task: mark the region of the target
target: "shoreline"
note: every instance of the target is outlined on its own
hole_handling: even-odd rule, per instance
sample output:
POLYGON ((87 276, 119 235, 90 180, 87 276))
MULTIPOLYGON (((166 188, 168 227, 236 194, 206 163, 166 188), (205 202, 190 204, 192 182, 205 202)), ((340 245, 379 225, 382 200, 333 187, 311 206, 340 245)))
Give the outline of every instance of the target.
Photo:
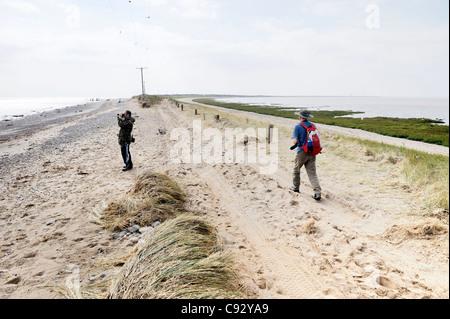
POLYGON ((22 136, 29 135, 43 131, 53 126, 58 125, 79 119, 85 117, 93 115, 95 113, 107 108, 111 101, 98 101, 94 102, 72 106, 68 106, 22 116, 17 115, 11 120, 0 120, 0 144, 16 139, 22 136))
MULTIPOLYGON (((319 129, 333 133, 340 134, 348 137, 377 142, 399 147, 410 149, 431 154, 449 156, 450 152, 449 147, 417 141, 394 137, 379 134, 359 129, 354 129, 317 123, 319 129)), ((178 100, 182 103, 192 104, 219 110, 227 113, 254 119, 265 119, 273 124, 290 127, 294 127, 298 122, 297 120, 274 116, 238 110, 200 103, 194 101, 194 98, 184 98, 178 100)))

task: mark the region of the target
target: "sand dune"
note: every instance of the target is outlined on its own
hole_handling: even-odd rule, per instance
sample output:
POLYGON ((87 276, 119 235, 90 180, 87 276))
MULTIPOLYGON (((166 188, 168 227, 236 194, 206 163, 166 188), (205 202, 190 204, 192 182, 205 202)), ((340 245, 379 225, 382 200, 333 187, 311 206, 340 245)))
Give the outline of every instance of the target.
MULTIPOLYGON (((415 210, 413 193, 379 163, 368 161, 361 153, 352 157, 338 156, 331 138, 328 142, 331 150, 319 158, 319 173, 324 191, 324 200, 318 204, 311 198, 312 192, 304 172, 302 172, 302 194, 295 194, 289 191, 294 154, 289 152, 291 121, 282 119, 271 122, 280 128, 280 164, 276 175, 261 175, 255 165, 239 165, 175 164, 170 161, 170 149, 175 143, 169 139, 173 128, 186 128, 192 131, 193 108, 188 105, 183 113, 168 101, 149 109, 140 109, 137 103, 130 101, 123 105, 112 103, 102 112, 76 121, 55 126, 46 131, 0 144, 1 154, 0 182, 0 298, 61 298, 52 287, 63 282, 79 268, 82 285, 93 278, 98 281, 102 271, 96 261, 102 257, 123 255, 132 250, 134 245, 127 239, 112 239, 110 234, 89 223, 88 215, 99 203, 119 197, 131 188, 137 174, 148 169, 159 172, 165 172, 180 183, 188 196, 187 210, 206 219, 218 228, 227 248, 232 252, 246 288, 255 298, 449 298, 449 251, 448 222, 429 217, 424 218, 408 213, 415 210), (136 170, 122 174, 115 116, 120 107, 130 109, 137 114, 136 142, 131 150, 136 170), (168 135, 158 135, 158 129, 167 129, 168 135)), ((226 119, 219 123, 213 121, 214 108, 210 108, 204 126, 221 128, 238 126, 247 121, 257 121, 256 125, 269 122, 265 116, 221 109, 226 119)))

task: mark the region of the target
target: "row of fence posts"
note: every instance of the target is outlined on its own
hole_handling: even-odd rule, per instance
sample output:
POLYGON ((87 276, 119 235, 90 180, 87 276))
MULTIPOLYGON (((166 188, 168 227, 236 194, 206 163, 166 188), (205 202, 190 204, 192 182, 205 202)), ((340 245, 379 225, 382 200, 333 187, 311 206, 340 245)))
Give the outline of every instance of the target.
MULTIPOLYGON (((274 125, 272 124, 271 123, 268 127, 267 132, 267 141, 269 144, 273 141, 273 137, 274 133, 273 134, 274 129, 274 125)), ((181 108, 181 111, 184 111, 184 105, 182 104, 176 103, 177 108, 181 108)), ((214 118, 216 122, 220 122, 220 115, 215 115, 214 118)), ((195 116, 199 116, 198 109, 195 109, 195 116)), ((206 120, 206 113, 203 113, 203 120, 206 120)))

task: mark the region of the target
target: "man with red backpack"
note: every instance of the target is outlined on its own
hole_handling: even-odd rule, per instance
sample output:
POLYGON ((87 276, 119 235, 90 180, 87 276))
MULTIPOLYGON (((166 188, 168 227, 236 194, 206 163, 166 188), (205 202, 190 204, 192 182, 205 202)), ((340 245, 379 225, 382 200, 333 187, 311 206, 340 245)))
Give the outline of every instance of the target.
POLYGON ((322 150, 319 133, 315 125, 308 121, 314 117, 310 112, 305 110, 298 113, 300 121, 300 124, 296 126, 293 135, 293 148, 298 145, 296 160, 295 159, 294 177, 293 181, 294 185, 291 190, 299 194, 301 180, 300 175, 300 171, 303 166, 305 166, 307 174, 315 192, 314 198, 317 202, 321 200, 321 189, 316 171, 316 156, 321 153, 322 150))

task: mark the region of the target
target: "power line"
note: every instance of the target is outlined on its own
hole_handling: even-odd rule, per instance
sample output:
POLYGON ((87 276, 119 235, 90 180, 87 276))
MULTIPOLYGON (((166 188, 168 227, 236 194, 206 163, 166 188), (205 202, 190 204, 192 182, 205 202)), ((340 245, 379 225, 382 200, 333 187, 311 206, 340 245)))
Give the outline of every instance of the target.
POLYGON ((113 14, 114 22, 116 24, 118 31, 119 29, 119 34, 122 35, 122 29, 118 22, 119 21, 118 16, 115 10, 111 1, 112 0, 108 0, 108 2, 110 6, 110 8, 113 14))

